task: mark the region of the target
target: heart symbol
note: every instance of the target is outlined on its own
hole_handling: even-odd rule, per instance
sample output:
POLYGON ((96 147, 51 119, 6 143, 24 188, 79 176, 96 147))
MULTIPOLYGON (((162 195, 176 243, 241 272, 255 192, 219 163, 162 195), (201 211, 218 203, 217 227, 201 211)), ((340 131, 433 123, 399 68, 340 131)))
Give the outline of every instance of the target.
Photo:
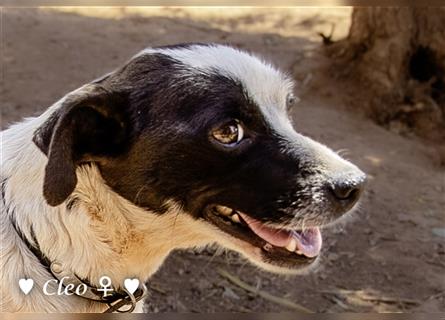
POLYGON ((19 282, 19 286, 23 293, 26 295, 31 291, 34 285, 34 283, 33 279, 20 279, 19 282))
POLYGON ((126 288, 129 293, 133 294, 138 288, 140 283, 138 279, 134 278, 135 279, 125 279, 124 283, 124 287, 126 288))

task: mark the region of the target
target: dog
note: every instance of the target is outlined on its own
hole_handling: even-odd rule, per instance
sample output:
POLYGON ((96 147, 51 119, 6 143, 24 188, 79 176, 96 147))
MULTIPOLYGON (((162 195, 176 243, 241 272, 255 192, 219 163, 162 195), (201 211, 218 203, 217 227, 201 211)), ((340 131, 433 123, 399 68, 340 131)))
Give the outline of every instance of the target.
POLYGON ((159 268, 173 249, 202 247, 214 243, 239 253, 256 265, 273 272, 298 273, 316 264, 322 244, 320 228, 336 221, 355 206, 364 188, 366 176, 360 169, 323 145, 295 131, 288 114, 298 98, 293 95, 294 85, 290 77, 256 56, 226 45, 197 43, 144 49, 118 69, 67 94, 38 117, 29 118, 1 132, 2 157, 1 162, 1 231, 2 237, 1 310, 8 312, 107 312, 142 311, 142 298, 146 291, 143 285, 159 268), (98 293, 104 276, 114 293, 107 297, 98 293), (20 290, 19 281, 34 280, 34 287, 27 295, 20 290), (129 292, 125 285, 126 279, 140 283, 136 292, 129 292))

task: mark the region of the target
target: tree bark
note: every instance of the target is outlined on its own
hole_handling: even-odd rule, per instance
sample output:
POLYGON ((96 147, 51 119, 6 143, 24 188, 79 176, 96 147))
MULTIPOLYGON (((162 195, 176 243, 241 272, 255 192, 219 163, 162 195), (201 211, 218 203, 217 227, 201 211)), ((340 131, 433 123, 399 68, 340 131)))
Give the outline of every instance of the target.
POLYGON ((370 108, 371 115, 378 123, 389 124, 395 121, 401 121, 417 133, 425 137, 435 137, 444 133, 437 130, 444 130, 445 114, 445 7, 431 8, 374 8, 357 8, 353 10, 350 30, 347 38, 328 47, 328 52, 340 61, 347 74, 355 79, 359 78, 363 86, 374 98, 370 108))

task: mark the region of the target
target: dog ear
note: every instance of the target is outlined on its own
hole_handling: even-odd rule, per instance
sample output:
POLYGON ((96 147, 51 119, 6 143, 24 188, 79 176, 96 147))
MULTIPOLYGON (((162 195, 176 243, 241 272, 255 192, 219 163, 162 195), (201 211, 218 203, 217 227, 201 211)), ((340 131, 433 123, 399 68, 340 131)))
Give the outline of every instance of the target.
POLYGON ((49 205, 54 206, 60 205, 74 190, 77 183, 76 168, 80 163, 115 156, 123 152, 128 143, 129 133, 129 121, 125 106, 126 97, 120 93, 113 93, 106 90, 102 86, 92 84, 82 88, 68 95, 63 101, 61 105, 45 123, 35 131, 33 141, 48 158, 44 177, 43 194, 49 205))

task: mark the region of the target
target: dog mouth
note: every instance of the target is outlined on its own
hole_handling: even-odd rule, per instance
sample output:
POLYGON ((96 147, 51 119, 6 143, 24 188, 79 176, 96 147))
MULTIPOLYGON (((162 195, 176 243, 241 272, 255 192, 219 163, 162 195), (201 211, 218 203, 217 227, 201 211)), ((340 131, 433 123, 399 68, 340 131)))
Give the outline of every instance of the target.
POLYGON ((260 251, 261 262, 289 269, 294 269, 302 266, 306 266, 315 261, 321 250, 322 244, 322 239, 320 231, 318 227, 313 227, 302 230, 291 230, 270 226, 254 218, 247 214, 222 205, 211 205, 206 208, 205 213, 206 219, 230 236, 249 244, 255 248, 256 252, 260 251))

